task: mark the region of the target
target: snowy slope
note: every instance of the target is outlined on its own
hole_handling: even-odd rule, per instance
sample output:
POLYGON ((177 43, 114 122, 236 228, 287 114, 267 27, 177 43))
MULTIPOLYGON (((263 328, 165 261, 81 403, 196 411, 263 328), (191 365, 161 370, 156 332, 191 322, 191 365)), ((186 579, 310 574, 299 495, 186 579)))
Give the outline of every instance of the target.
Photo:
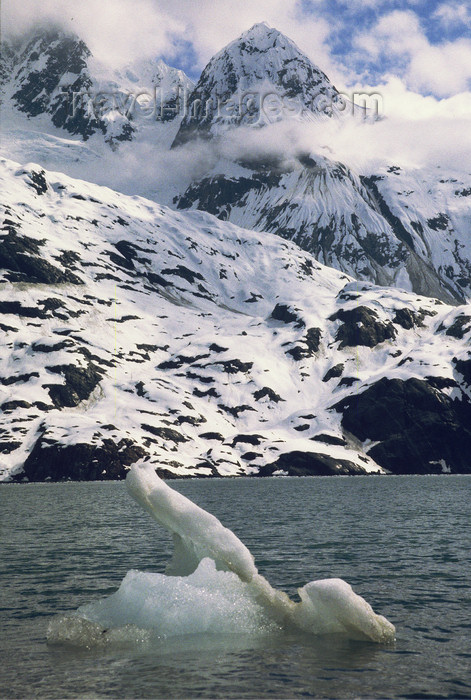
MULTIPOLYGON (((390 165, 381 169, 378 173, 362 178, 364 185, 369 189, 383 214, 398 236, 401 232, 406 241, 410 238, 410 243, 417 256, 435 270, 443 290, 450 290, 456 299, 471 298, 471 167, 466 173, 449 169, 445 172, 440 166, 413 170, 390 165)), ((411 287, 416 291, 420 283, 420 270, 408 268, 411 287)))
POLYGON ((0 326, 4 336, 1 353, 1 479, 122 478, 126 467, 145 455, 166 475, 305 474, 361 473, 387 470, 396 472, 469 471, 470 425, 470 356, 471 308, 455 308, 415 294, 358 283, 342 273, 325 267, 295 245, 270 234, 248 231, 200 212, 175 212, 145 199, 120 195, 112 190, 27 165, 1 161, 2 204, 5 210, 0 248, 0 326))
POLYGON ((234 176, 225 161, 213 169, 213 173, 188 187, 184 194, 174 200, 179 209, 200 209, 247 228, 271 232, 293 241, 320 261, 361 279, 412 290, 418 293, 440 298, 448 303, 462 302, 471 296, 471 174, 456 173, 445 175, 440 168, 409 172, 397 166, 385 166, 377 174, 361 176, 342 164, 315 154, 300 154, 291 166, 268 171, 264 168, 247 169, 234 176))

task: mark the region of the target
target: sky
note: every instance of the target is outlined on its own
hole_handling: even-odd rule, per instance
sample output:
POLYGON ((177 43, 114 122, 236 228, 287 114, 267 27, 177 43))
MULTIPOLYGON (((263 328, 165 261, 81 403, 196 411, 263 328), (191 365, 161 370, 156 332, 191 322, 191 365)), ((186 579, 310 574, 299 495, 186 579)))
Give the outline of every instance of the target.
MULTIPOLYGON (((383 97, 384 114, 390 121, 376 130, 371 147, 391 151, 402 139, 415 155, 410 162, 419 164, 427 152, 448 151, 450 160, 457 154, 463 163, 468 157, 471 169, 471 0, 253 0, 246 2, 237 0, 79 0, 2 0, 2 33, 23 33, 43 22, 58 22, 73 30, 85 40, 96 57, 114 66, 132 61, 138 57, 162 57, 168 63, 182 69, 195 80, 212 56, 254 23, 264 21, 288 35, 325 72, 340 91, 347 92, 355 90, 379 92, 383 97), (417 150, 417 137, 422 145, 422 153, 417 150)), ((350 137, 346 131, 343 140, 346 145, 350 137)))

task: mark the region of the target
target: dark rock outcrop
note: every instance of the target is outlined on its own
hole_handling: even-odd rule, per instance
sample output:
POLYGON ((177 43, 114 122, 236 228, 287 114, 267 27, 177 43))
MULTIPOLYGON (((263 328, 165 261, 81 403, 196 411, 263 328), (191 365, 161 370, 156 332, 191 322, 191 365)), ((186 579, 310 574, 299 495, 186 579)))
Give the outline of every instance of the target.
POLYGON ((216 365, 222 366, 224 371, 228 374, 236 374, 240 372, 245 373, 249 372, 253 366, 253 362, 243 362, 236 358, 231 360, 223 361, 218 361, 210 364, 217 366, 216 365))
POLYGON ((281 471, 285 472, 291 476, 323 476, 363 474, 364 470, 351 461, 342 459, 335 459, 328 455, 316 453, 297 451, 282 454, 275 462, 263 466, 259 469, 258 476, 272 476, 274 472, 281 471))
POLYGON ((305 323, 299 315, 297 311, 290 306, 286 304, 282 304, 278 303, 276 305, 271 313, 270 317, 275 320, 281 321, 287 324, 294 323, 296 328, 301 328, 305 327, 305 323))
POLYGON ((268 398, 271 401, 277 403, 281 401, 284 402, 285 400, 279 396, 276 392, 269 387, 264 387, 254 392, 253 395, 256 401, 258 401, 264 398, 268 398))
POLYGON ((49 395, 56 408, 71 407, 77 406, 80 402, 89 398, 91 394, 98 385, 102 378, 102 370, 91 362, 85 367, 80 367, 73 365, 60 365, 46 367, 50 372, 61 375, 64 379, 64 384, 48 384, 44 385, 49 391, 49 395))
POLYGON ((70 445, 63 445, 52 442, 43 436, 39 438, 24 465, 24 472, 21 477, 25 476, 31 481, 43 481, 48 478, 54 481, 63 480, 113 480, 125 478, 128 467, 142 458, 147 454, 143 448, 134 444, 132 440, 124 438, 117 443, 107 438, 97 445, 79 443, 70 445))
POLYGON ((320 442, 326 444, 333 445, 346 446, 347 444, 346 440, 342 438, 337 436, 323 433, 317 435, 310 438, 313 441, 320 442))
POLYGON ((232 447, 235 447, 239 443, 249 444, 253 446, 258 446, 263 438, 261 435, 255 434, 250 434, 246 435, 242 434, 238 434, 240 435, 235 436, 232 442, 232 447))
POLYGON ((425 315, 416 313, 406 308, 401 308, 397 309, 395 315, 393 319, 393 323, 397 324, 404 328, 404 329, 409 330, 416 326, 421 327, 424 325, 422 321, 425 315))
POLYGON ((344 370, 344 365, 343 363, 339 363, 329 369, 324 376, 322 380, 323 382, 327 382, 331 379, 333 378, 337 378, 341 376, 344 370))
POLYGON ((199 437, 206 440, 216 440, 222 442, 224 441, 224 438, 222 434, 218 432, 213 432, 209 431, 211 432, 200 433, 199 437))
POLYGON ((347 347, 365 346, 372 348, 386 340, 394 340, 396 336, 396 331, 392 323, 388 321, 386 322, 381 321, 376 313, 365 306, 359 306, 349 310, 341 309, 333 315, 329 317, 330 321, 340 320, 342 322, 337 331, 335 338, 336 341, 340 341, 339 349, 347 347))
POLYGON ((423 380, 412 378, 405 380, 383 378, 358 395, 349 397, 332 407, 342 413, 342 426, 362 441, 368 440, 380 441, 367 452, 378 464, 394 473, 402 474, 425 473, 441 473, 444 469, 456 473, 471 473, 470 453, 471 449, 471 405, 467 400, 459 401, 452 399, 423 380))
POLYGON ((12 282, 26 282, 36 284, 61 284, 65 283, 76 284, 83 284, 82 280, 76 275, 68 270, 60 269, 41 257, 41 248, 42 242, 26 236, 19 236, 11 225, 8 234, 0 239, 0 268, 6 270, 6 278, 12 282))
POLYGON ((463 376, 465 384, 468 386, 471 386, 471 356, 466 360, 453 358, 453 363, 457 371, 463 376))
POLYGON ((291 355, 296 362, 306 358, 312 357, 315 353, 319 351, 322 332, 319 328, 314 327, 308 329, 305 336, 299 342, 296 346, 288 350, 286 354, 291 355))
POLYGON ((464 337, 465 333, 471 330, 471 316, 463 314, 456 317, 452 325, 448 327, 446 331, 446 335, 453 337, 457 339, 461 339, 464 337))
POLYGON ((161 427, 157 427, 150 425, 146 424, 142 424, 141 427, 144 430, 166 441, 174 442, 175 444, 180 443, 188 441, 181 433, 173 429, 169 428, 161 427))

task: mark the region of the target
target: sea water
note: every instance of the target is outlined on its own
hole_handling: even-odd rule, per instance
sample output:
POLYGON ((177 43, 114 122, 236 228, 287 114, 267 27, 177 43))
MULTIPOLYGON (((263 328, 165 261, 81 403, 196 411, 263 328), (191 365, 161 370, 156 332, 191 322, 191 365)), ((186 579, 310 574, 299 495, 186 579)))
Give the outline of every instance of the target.
POLYGON ((172 486, 215 515, 239 537, 253 553, 260 573, 295 600, 297 589, 313 579, 340 577, 397 626, 395 645, 377 645, 333 636, 317 638, 300 632, 266 628, 266 634, 254 634, 247 616, 238 635, 222 629, 149 639, 138 632, 107 639, 88 649, 45 643, 50 622, 115 592, 131 569, 141 574, 163 572, 172 549, 171 538, 130 500, 122 483, 3 485, 0 489, 0 572, 2 578, 0 696, 5 697, 354 697, 471 697, 471 664, 470 477, 445 475, 429 477, 370 477, 210 480, 172 482, 172 486))

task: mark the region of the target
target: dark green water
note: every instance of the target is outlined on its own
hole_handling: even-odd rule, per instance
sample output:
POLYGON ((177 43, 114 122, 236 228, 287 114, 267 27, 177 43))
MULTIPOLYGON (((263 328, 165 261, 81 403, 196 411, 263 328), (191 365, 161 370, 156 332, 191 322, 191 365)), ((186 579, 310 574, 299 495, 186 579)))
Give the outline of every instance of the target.
POLYGON ((0 488, 0 573, 1 579, 0 698, 165 698, 180 697, 243 698, 280 697, 372 698, 471 697, 471 477, 449 475, 428 477, 397 477, 206 480, 171 483, 174 487, 223 520, 252 550, 260 571, 272 584, 294 595, 297 587, 317 578, 342 577, 380 613, 397 625, 397 642, 393 648, 336 639, 281 634, 266 638, 240 635, 183 637, 155 642, 150 646, 111 648, 89 651, 47 646, 45 637, 49 619, 116 590, 128 569, 163 571, 171 547, 168 535, 152 522, 127 495, 123 483, 84 483, 4 485, 0 488))

